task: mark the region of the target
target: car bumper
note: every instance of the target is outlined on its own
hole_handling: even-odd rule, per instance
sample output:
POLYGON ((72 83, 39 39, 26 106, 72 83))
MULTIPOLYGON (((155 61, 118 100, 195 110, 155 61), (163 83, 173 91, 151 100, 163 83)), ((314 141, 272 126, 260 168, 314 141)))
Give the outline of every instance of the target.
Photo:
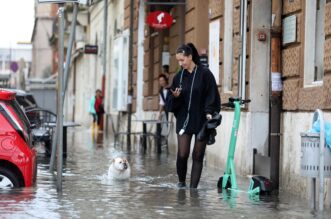
POLYGON ((35 149, 32 149, 31 151, 31 155, 26 158, 26 162, 24 170, 22 170, 22 172, 24 179, 24 183, 26 187, 30 187, 34 185, 36 181, 37 173, 37 159, 36 161, 37 154, 35 149))

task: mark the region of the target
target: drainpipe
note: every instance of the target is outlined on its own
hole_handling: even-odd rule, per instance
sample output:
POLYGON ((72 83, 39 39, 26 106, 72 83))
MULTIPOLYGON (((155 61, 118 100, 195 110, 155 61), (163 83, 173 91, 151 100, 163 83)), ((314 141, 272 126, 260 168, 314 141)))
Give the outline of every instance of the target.
MULTIPOLYGON (((270 108, 269 120, 269 145, 270 167, 270 178, 276 190, 279 188, 279 181, 280 147, 280 126, 282 103, 282 94, 281 89, 273 89, 271 83, 270 90, 270 100, 269 104, 270 108)), ((271 31, 271 71, 275 81, 275 76, 277 76, 278 81, 280 84, 281 66, 281 26, 282 4, 282 0, 272 0, 272 9, 273 19, 271 31)), ((269 82, 272 83, 272 80, 269 82)))
POLYGON ((131 124, 132 106, 133 86, 133 34, 134 14, 134 0, 130 0, 130 26, 129 45, 129 81, 128 100, 127 108, 128 106, 128 115, 127 140, 127 144, 129 150, 131 147, 131 134, 130 136, 131 130, 131 124))
POLYGON ((76 104, 76 78, 77 66, 76 59, 74 59, 73 72, 73 95, 74 99, 73 106, 72 121, 75 121, 75 116, 76 106, 75 108, 76 104))
POLYGON ((238 73, 239 78, 238 79, 239 83, 238 88, 238 96, 242 98, 243 99, 245 99, 246 95, 246 51, 247 31, 247 0, 241 0, 240 7, 240 27, 241 47, 241 53, 239 57, 239 64, 238 73))

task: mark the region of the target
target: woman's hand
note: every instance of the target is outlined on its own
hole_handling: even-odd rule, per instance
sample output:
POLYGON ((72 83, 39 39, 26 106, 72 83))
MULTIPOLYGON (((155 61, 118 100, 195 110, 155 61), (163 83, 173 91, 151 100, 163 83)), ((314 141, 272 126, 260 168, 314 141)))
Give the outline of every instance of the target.
POLYGON ((207 120, 211 120, 212 119, 212 115, 210 114, 206 114, 206 118, 207 120))
POLYGON ((181 90, 181 88, 176 88, 175 90, 171 90, 173 96, 176 97, 180 96, 181 90))

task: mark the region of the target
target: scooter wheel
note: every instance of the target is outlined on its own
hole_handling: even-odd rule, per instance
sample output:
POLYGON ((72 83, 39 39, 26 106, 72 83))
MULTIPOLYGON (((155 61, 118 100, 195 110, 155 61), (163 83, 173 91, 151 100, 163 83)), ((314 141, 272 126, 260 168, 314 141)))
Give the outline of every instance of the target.
POLYGON ((221 193, 222 193, 222 190, 225 189, 231 188, 231 184, 230 179, 229 177, 228 180, 227 180, 225 188, 222 188, 223 177, 224 176, 220 177, 217 184, 218 192, 221 193))

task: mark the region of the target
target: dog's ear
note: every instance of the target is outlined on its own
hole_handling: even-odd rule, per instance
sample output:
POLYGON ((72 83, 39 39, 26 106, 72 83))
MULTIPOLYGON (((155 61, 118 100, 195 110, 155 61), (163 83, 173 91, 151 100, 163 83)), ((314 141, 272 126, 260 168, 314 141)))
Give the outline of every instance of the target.
POLYGON ((115 163, 115 159, 113 158, 111 162, 111 163, 115 163))

